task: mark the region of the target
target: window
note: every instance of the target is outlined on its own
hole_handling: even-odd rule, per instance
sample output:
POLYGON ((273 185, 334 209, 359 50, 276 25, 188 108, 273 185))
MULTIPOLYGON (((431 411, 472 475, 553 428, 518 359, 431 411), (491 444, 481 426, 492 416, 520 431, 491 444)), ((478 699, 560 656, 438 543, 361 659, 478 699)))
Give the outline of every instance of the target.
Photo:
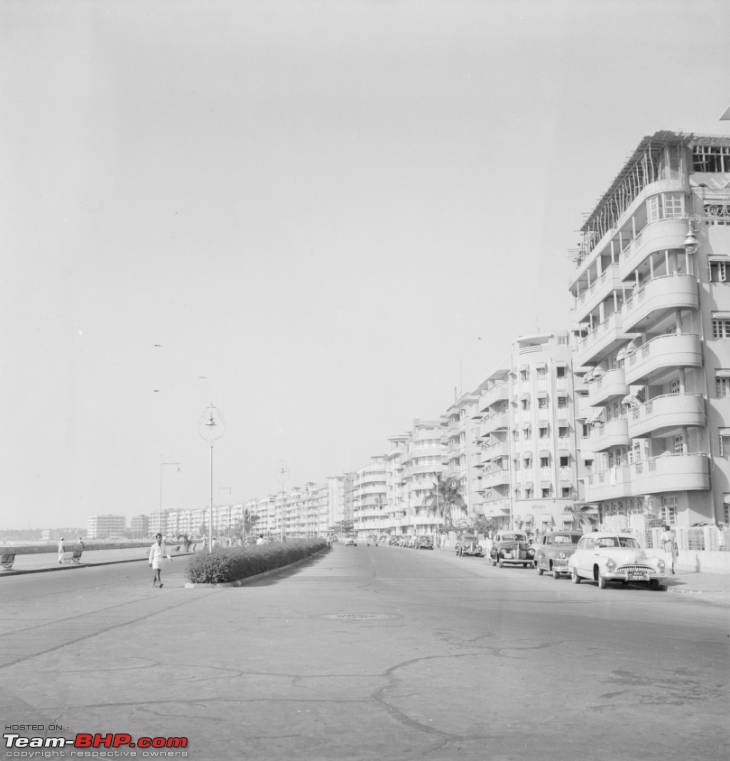
POLYGON ((526 487, 524 491, 525 493, 525 498, 527 499, 531 499, 532 497, 532 488, 528 487, 526 487))
POLYGON ((572 488, 570 487, 562 487, 561 492, 561 496, 564 498, 570 498, 572 495, 572 488))
POLYGON ((678 435, 673 438, 673 450, 674 454, 684 454, 685 448, 684 435, 678 435))
POLYGON ((585 459, 584 461, 584 465, 586 469, 586 470, 590 471, 592 469, 593 461, 592 459, 585 459))
POLYGON ((548 438, 549 434, 549 430, 548 427, 540 427, 539 430, 539 438, 543 439, 548 438))
POLYGON ((715 393, 717 398, 721 398, 730 396, 730 369, 718 369, 715 373, 715 393))
POLYGON ((583 438, 587 438, 590 434, 590 428, 589 424, 585 423, 581 423, 581 437, 583 438))
POLYGON ((663 201, 664 212, 663 216, 666 218, 677 218, 683 216, 683 196, 679 193, 666 193, 662 195, 663 201))
POLYGON ((566 426, 560 426, 558 430, 558 434, 559 438, 568 438, 569 434, 569 428, 566 426))
POLYGON ((527 439, 531 438, 531 428, 528 426, 523 429, 523 439, 527 439))
POLYGON ((704 145, 700 144, 693 147, 692 163, 694 172, 710 172, 714 173, 723 172, 730 172, 730 146, 708 145, 704 145))
POLYGON ((523 381, 527 381, 529 378, 529 369, 521 369, 519 373, 520 380, 523 381))
POLYGON ((709 268, 710 282, 727 282, 728 272, 728 261, 710 261, 709 268))
POLYGON ((521 492, 519 488, 515 488, 514 493, 515 499, 520 499, 521 492))
POLYGON ((550 463, 550 459, 549 456, 543 456, 541 457, 540 458, 540 466, 541 468, 545 468, 549 467, 550 463))
POLYGON ((552 492, 552 488, 551 487, 541 488, 541 494, 542 498, 548 498, 551 496, 552 492))
POLYGON ((538 408, 543 409, 547 409, 548 407, 548 399, 546 396, 542 396, 538 398, 538 408))
POLYGON ((670 395, 679 395, 681 390, 680 383, 679 379, 673 379, 670 384, 670 395))
POLYGON ((564 409, 568 407, 568 397, 566 396, 559 396, 558 399, 557 405, 559 409, 564 409))
POLYGON ((525 457, 524 460, 524 468, 527 469, 531 468, 531 457, 525 457))
POLYGON ((520 460, 517 458, 516 457, 513 461, 513 466, 515 471, 519 471, 520 469, 520 460))
POLYGON ((712 338, 716 339, 723 338, 730 338, 730 319, 715 317, 714 316, 711 322, 712 326, 712 338))
POLYGON ((568 467, 569 465, 569 456, 560 456, 560 467, 568 467))
POLYGON ((521 406, 522 410, 529 410, 530 406, 530 402, 529 398, 523 398, 521 401, 521 406))
POLYGON ((666 525, 673 525, 676 523, 677 503, 677 497, 672 495, 662 497, 662 506, 663 518, 666 525))
POLYGON ((540 377, 545 377, 547 372, 547 370, 546 366, 541 366, 537 367, 537 376, 540 377))
POLYGON ((558 378, 562 378, 566 377, 566 367, 564 366, 557 366, 556 369, 556 377, 558 378))

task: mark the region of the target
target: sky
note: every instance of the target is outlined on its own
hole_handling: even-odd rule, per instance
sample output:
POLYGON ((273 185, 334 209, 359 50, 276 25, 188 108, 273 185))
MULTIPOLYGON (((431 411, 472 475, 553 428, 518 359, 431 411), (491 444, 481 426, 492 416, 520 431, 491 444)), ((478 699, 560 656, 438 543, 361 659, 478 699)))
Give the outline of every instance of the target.
POLYGON ((387 437, 408 431, 415 419, 441 416, 458 391, 472 389, 508 359, 511 341, 519 335, 567 328, 570 318, 567 286, 579 227, 642 137, 662 129, 728 134, 730 123, 717 120, 730 101, 730 7, 724 0, 590 1, 362 0, 25 2, 5 0, 0 5, 0 303, 2 434, 0 441, 0 529, 84 526, 90 513, 134 515, 165 507, 204 507, 210 500, 210 449, 200 434, 200 418, 211 402, 223 417, 224 435, 214 444, 214 502, 240 501, 280 490, 282 466, 289 487, 362 467, 387 448, 387 437))

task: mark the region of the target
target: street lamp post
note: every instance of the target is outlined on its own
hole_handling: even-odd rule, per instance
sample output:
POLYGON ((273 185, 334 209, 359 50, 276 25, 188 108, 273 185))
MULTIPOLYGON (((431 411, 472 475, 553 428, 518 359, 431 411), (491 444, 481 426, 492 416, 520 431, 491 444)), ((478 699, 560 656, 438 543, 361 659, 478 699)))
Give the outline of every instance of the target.
POLYGON ((212 552, 213 524, 214 484, 214 443, 223 436, 224 430, 223 421, 219 411, 211 402, 204 411, 199 423, 199 432, 202 438, 209 443, 210 457, 210 490, 209 523, 208 550, 212 552))

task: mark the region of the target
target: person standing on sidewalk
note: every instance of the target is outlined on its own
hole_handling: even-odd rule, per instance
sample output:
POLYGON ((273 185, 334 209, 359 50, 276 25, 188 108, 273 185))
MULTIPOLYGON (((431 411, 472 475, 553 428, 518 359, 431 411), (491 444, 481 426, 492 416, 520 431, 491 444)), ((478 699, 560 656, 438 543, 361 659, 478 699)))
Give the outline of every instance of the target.
POLYGON ((58 564, 63 564, 65 551, 64 539, 65 538, 61 537, 58 543, 57 550, 58 555, 57 558, 58 564))
POLYGON ((168 552, 161 533, 155 534, 155 541, 150 548, 149 563, 154 572, 153 579, 153 587, 163 587, 163 583, 161 579, 161 565, 163 558, 172 559, 168 552))
POLYGON ((676 570, 675 570, 677 554, 677 545, 675 532, 668 525, 664 525, 664 530, 661 536, 661 541, 662 547, 667 556, 667 563, 671 569, 671 573, 675 574, 676 570))

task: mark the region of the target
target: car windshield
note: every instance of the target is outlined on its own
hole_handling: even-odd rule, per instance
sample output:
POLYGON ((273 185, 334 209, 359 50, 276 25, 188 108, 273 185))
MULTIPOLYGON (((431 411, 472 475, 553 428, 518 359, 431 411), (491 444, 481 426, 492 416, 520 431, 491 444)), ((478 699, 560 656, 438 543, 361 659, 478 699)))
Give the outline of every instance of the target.
POLYGON ((602 548, 605 547, 615 547, 638 548, 639 546, 637 540, 631 537, 615 536, 610 536, 606 537, 598 537, 594 539, 594 546, 602 548))
POLYGON ((556 544, 577 544, 580 538, 580 535, 555 535, 552 541, 556 544))
POLYGON ((521 534, 513 533, 509 533, 507 534, 503 534, 501 538, 503 542, 504 541, 525 541, 525 535, 521 534))

